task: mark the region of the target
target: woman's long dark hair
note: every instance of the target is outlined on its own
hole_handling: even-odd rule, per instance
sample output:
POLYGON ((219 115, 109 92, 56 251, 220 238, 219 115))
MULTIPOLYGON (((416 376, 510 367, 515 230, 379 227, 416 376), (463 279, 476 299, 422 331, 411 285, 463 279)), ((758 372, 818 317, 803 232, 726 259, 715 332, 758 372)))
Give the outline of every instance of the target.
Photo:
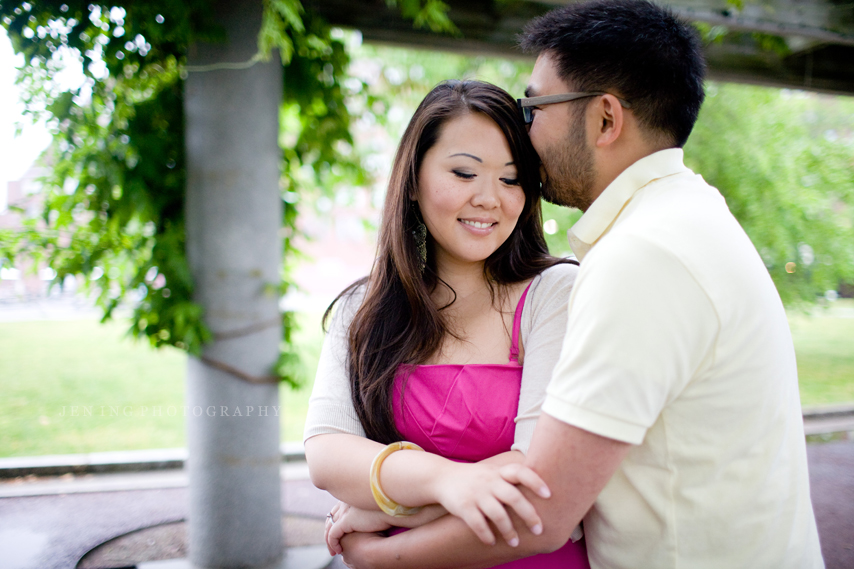
POLYGON ((447 81, 436 86, 418 106, 402 138, 395 159, 385 201, 378 239, 377 257, 369 276, 348 287, 338 299, 365 285, 365 297, 349 328, 349 374, 353 404, 368 437, 381 443, 389 443, 402 439, 394 424, 392 405, 393 381, 401 364, 417 365, 426 361, 440 346, 445 335, 451 333, 439 307, 432 301, 431 292, 440 284, 434 264, 431 240, 428 236, 428 262, 423 272, 413 233, 420 222, 417 204, 413 199, 417 194, 420 167, 427 151, 437 142, 444 124, 467 113, 480 113, 495 122, 507 139, 526 199, 515 228, 508 238, 484 263, 484 276, 489 286, 527 281, 547 268, 565 260, 549 256, 543 233, 540 204, 538 157, 533 148, 513 98, 499 87, 479 81, 447 81))

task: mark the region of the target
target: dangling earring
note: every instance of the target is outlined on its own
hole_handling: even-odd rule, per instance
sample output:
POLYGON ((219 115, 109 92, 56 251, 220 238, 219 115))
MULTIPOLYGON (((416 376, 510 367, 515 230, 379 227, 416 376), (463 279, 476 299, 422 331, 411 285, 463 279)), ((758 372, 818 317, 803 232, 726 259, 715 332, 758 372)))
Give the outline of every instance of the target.
POLYGON ((412 234, 416 250, 420 263, 420 270, 423 275, 425 270, 427 261, 427 249, 426 244, 427 228, 423 221, 418 206, 418 202, 415 200, 411 200, 411 205, 414 211, 415 217, 418 223, 411 233, 412 234))
POLYGON ((412 232, 413 237, 420 264, 420 270, 423 275, 426 267, 427 257, 427 250, 426 243, 427 229, 425 224, 419 220, 419 223, 412 232))

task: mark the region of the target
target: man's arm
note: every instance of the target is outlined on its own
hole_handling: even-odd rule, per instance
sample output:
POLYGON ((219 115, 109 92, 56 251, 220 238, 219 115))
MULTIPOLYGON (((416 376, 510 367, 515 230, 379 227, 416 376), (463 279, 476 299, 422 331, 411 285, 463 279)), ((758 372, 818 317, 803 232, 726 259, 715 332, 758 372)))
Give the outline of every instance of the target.
POLYGON ((544 533, 536 536, 526 530, 518 518, 513 518, 519 529, 520 545, 514 549, 501 540, 495 546, 483 545, 459 518, 446 516, 429 524, 389 538, 380 537, 374 534, 349 534, 341 540, 346 562, 355 569, 394 567, 399 569, 484 568, 532 555, 556 550, 567 542, 572 532, 618 467, 632 445, 596 435, 562 422, 544 413, 540 417, 526 461, 546 482, 552 491, 552 498, 543 499, 522 488, 523 492, 543 518, 544 533))
POLYGON ((565 543, 575 528, 593 504, 601 491, 609 481, 632 446, 628 443, 601 436, 560 421, 544 412, 540 416, 532 443, 524 464, 539 474, 550 488, 553 496, 548 500, 539 500, 534 504, 544 523, 544 537, 557 544, 565 543))

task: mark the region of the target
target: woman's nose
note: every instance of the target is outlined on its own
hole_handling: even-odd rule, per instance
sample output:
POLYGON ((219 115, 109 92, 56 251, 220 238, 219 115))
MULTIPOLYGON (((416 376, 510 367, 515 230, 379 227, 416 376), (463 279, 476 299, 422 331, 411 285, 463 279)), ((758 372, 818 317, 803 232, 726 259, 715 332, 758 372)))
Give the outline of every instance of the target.
POLYGON ((480 184, 476 192, 472 197, 472 205, 478 206, 487 209, 493 209, 500 206, 500 199, 499 195, 500 187, 500 181, 493 182, 487 182, 480 184))

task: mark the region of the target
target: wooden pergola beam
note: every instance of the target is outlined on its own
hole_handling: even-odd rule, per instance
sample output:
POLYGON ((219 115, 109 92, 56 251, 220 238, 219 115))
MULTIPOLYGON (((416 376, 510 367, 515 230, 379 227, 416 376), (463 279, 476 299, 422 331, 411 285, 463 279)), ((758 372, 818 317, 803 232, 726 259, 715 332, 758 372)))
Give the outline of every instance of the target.
MULTIPOLYGON (((664 3, 686 19, 728 29, 721 39, 707 45, 706 52, 710 79, 817 91, 836 94, 854 95, 854 5, 830 0, 763 0, 759 2, 746 2, 740 11, 724 0, 678 0, 664 3)), ((568 1, 555 0, 551 2, 475 0, 464 2, 451 2, 450 17, 462 32, 462 37, 440 36, 424 30, 416 30, 383 0, 306 0, 306 4, 334 25, 360 30, 365 40, 404 46, 513 57, 525 57, 517 48, 517 35, 528 20, 568 1)))

